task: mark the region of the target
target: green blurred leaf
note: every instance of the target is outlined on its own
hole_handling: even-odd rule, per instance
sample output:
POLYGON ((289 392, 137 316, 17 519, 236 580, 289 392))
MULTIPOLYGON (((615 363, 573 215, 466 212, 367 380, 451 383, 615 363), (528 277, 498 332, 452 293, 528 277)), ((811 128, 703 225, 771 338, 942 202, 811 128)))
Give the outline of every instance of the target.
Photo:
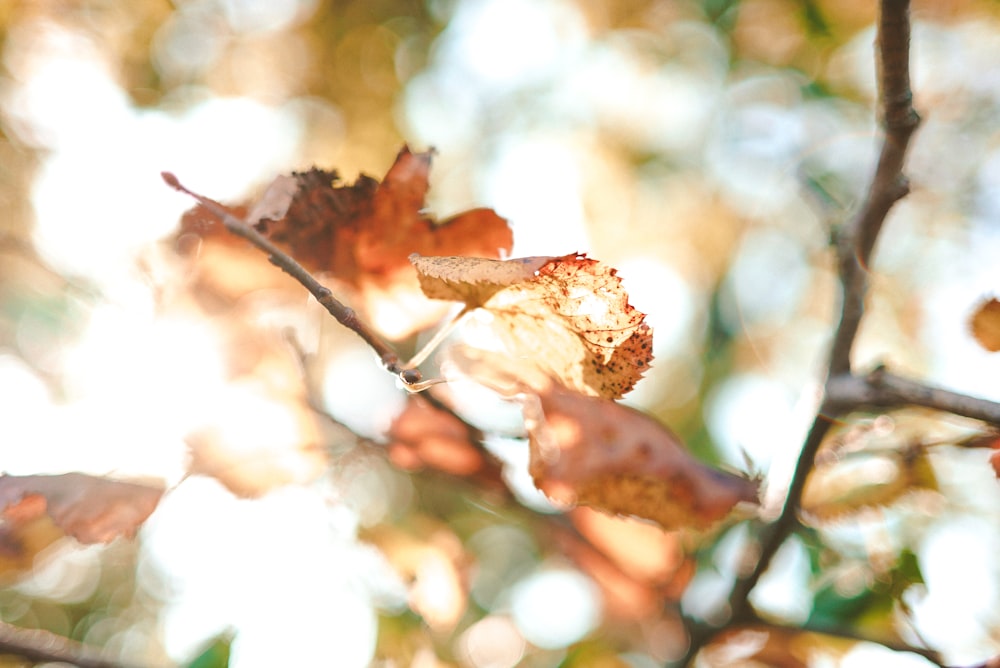
POLYGON ((226 633, 216 637, 208 646, 205 650, 189 663, 186 668, 228 668, 230 655, 231 646, 234 636, 230 633, 226 633))

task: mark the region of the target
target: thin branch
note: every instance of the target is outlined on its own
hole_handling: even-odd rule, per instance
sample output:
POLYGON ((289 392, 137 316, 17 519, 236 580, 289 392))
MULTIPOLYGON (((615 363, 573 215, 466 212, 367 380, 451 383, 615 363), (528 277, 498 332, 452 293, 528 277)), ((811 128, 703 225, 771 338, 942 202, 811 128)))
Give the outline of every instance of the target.
POLYGON ((888 373, 883 367, 879 367, 867 375, 861 376, 847 374, 831 377, 827 384, 827 397, 831 405, 837 407, 837 413, 867 407, 887 408, 901 406, 919 406, 938 410, 1000 426, 1000 403, 973 397, 924 384, 888 373))
POLYGON ((863 205, 856 215, 840 233, 837 246, 843 295, 841 319, 832 344, 830 375, 851 371, 850 354, 864 311, 864 303, 868 290, 868 270, 876 241, 891 207, 909 192, 909 185, 902 169, 910 139, 919 124, 920 118, 912 106, 909 71, 909 0, 883 0, 880 4, 878 26, 877 53, 880 114, 885 134, 876 169, 863 205))
MULTIPOLYGON (((816 455, 837 414, 847 409, 847 405, 830 400, 831 380, 851 373, 850 356, 864 312, 868 286, 868 269, 875 244, 885 219, 893 204, 908 193, 908 184, 902 169, 909 141, 919 122, 919 117, 913 109, 909 75, 909 0, 881 0, 877 33, 878 84, 880 95, 880 114, 885 134, 877 166, 863 206, 840 233, 837 245, 841 286, 843 295, 841 316, 831 348, 826 384, 820 406, 804 442, 781 513, 775 521, 761 526, 757 536, 760 553, 753 569, 735 581, 728 600, 732 620, 747 619, 753 615, 749 597, 780 547, 798 525, 798 510, 807 478, 813 468, 816 455)), ((719 630, 689 622, 690 644, 679 665, 688 665, 719 630)))
POLYGON ((396 351, 372 329, 358 317, 355 311, 337 300, 329 289, 324 286, 295 260, 281 250, 249 224, 233 215, 217 202, 194 192, 182 185, 174 175, 163 171, 160 175, 169 186, 192 197, 221 219, 227 231, 246 240, 268 255, 268 260, 296 280, 314 296, 339 323, 358 334, 378 355, 384 367, 408 385, 420 382, 422 376, 418 370, 407 368, 402 364, 396 351))
POLYGON ((11 654, 36 662, 58 662, 70 664, 84 668, 126 668, 126 664, 102 658, 98 650, 69 639, 44 630, 22 628, 0 621, 0 654, 11 654))

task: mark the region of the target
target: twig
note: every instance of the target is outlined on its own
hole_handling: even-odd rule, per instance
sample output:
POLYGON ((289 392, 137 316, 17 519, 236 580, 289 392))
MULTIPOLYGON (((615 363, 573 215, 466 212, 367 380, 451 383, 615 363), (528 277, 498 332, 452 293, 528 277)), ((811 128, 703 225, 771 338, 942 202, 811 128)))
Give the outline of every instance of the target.
MULTIPOLYGON (((877 35, 878 85, 880 93, 880 115, 886 132, 876 169, 863 206, 841 232, 837 245, 841 286, 843 295, 841 316, 831 348, 823 399, 802 447, 781 513, 775 521, 761 526, 758 534, 759 554, 753 569, 735 581, 728 600, 732 620, 747 619, 753 616, 749 596, 784 541, 798 525, 797 513, 807 478, 814 465, 815 457, 832 424, 832 418, 849 407, 845 403, 831 400, 830 389, 834 379, 851 375, 850 356, 864 312, 868 286, 868 268, 875 243, 886 216, 894 203, 907 194, 909 184, 901 171, 909 141, 920 120, 913 108, 909 79, 909 0, 883 0, 880 4, 877 35)), ((688 665, 719 630, 689 622, 690 643, 679 665, 688 665)))
POLYGON ((43 662, 58 662, 70 664, 84 668, 125 668, 126 664, 102 658, 98 650, 45 630, 20 628, 4 622, 0 622, 0 654, 13 654, 32 661, 43 662))
POLYGON ((864 303, 868 290, 868 270, 876 240, 891 206, 909 192, 909 183, 901 171, 909 142, 920 121, 919 116, 913 108, 908 65, 910 32, 909 19, 909 0, 881 0, 878 21, 877 53, 880 112, 885 134, 876 169, 863 206, 840 234, 837 243, 843 298, 841 319, 834 337, 830 362, 830 375, 851 371, 850 353, 864 312, 864 303))
POLYGON ((943 411, 1000 426, 1000 403, 977 398, 930 386, 888 373, 884 367, 879 367, 864 376, 847 374, 831 377, 828 381, 826 389, 828 402, 837 408, 837 413, 867 407, 919 406, 943 411))
POLYGON ((172 173, 162 171, 161 176, 169 186, 192 197, 221 219, 227 231, 246 240, 268 255, 269 261, 294 278, 314 296, 339 323, 358 334, 378 355, 384 367, 409 386, 420 382, 422 377, 418 370, 404 367, 394 349, 357 316, 356 312, 336 299, 330 290, 324 286, 295 260, 281 250, 249 224, 233 215, 217 202, 194 192, 182 185, 172 173))

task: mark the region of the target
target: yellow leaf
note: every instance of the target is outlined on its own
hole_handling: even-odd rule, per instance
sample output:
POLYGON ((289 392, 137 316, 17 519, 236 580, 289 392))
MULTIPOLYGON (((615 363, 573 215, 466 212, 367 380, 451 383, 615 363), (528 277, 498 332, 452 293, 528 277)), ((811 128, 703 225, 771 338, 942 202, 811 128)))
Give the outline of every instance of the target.
POLYGON ((503 261, 465 257, 424 257, 414 254, 410 258, 416 269, 423 290, 428 297, 464 302, 469 309, 481 307, 494 315, 493 325, 512 357, 535 360, 544 372, 569 388, 593 396, 617 398, 630 390, 646 370, 652 358, 652 331, 644 321, 645 316, 628 303, 628 297, 614 269, 580 254, 572 254, 560 257, 534 257, 503 261))

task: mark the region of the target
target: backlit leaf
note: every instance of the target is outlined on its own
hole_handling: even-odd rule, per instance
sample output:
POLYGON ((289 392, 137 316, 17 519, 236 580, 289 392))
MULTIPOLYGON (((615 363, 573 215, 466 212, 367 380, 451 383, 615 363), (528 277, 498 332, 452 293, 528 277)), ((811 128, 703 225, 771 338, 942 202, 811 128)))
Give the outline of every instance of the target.
POLYGON ((580 254, 572 254, 560 257, 534 257, 503 261, 465 257, 411 257, 425 294, 429 297, 464 302, 468 308, 484 308, 494 316, 493 326, 513 357, 534 360, 546 374, 558 379, 564 386, 589 395, 616 399, 630 390, 646 370, 652 358, 652 331, 644 321, 645 315, 631 306, 616 270, 580 254))
MULTIPOLYGON (((414 153, 404 146, 382 182, 363 174, 352 184, 342 182, 337 172, 317 169, 277 177, 254 205, 240 207, 239 213, 246 212, 246 220, 311 271, 331 275, 352 291, 367 320, 389 337, 397 340, 432 325, 444 315, 446 307, 429 303, 423 296, 407 260, 412 252, 428 255, 471 255, 494 258, 510 252, 513 241, 507 222, 490 209, 472 209, 438 223, 423 213, 432 152, 414 153)), ((182 220, 182 230, 211 238, 223 233, 221 223, 202 207, 197 207, 182 220)))
POLYGON ((157 506, 164 490, 162 486, 119 481, 77 473, 69 473, 61 475, 0 476, 0 510, 5 522, 25 523, 46 515, 64 532, 85 544, 110 542, 119 536, 132 537, 157 506))
POLYGON ((739 502, 756 503, 758 496, 757 483, 744 477, 712 468, 690 454, 675 435, 653 419, 633 409, 605 399, 585 396, 554 385, 525 405, 525 413, 530 435, 530 471, 537 487, 551 498, 561 503, 588 505, 612 514, 631 515, 655 521, 664 528, 706 528, 727 516, 739 502))

